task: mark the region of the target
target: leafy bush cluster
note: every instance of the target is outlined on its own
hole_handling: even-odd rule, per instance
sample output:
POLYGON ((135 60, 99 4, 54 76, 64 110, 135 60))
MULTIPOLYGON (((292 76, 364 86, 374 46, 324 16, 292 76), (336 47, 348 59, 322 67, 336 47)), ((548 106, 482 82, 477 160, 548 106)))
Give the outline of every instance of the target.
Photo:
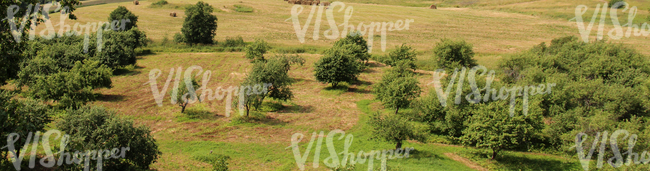
POLYGON ((464 67, 472 67, 477 65, 477 61, 473 59, 474 53, 472 49, 472 45, 464 41, 456 41, 448 39, 444 39, 438 43, 434 49, 434 53, 436 57, 436 61, 439 66, 437 67, 450 69, 464 67))
POLYGON ((223 42, 223 47, 241 47, 246 46, 246 44, 241 36, 238 36, 234 38, 230 37, 227 37, 224 43, 223 42))
POLYGON ((346 37, 335 42, 333 47, 325 51, 322 58, 315 63, 315 76, 318 81, 324 83, 331 83, 334 88, 341 82, 347 82, 356 81, 358 76, 365 68, 364 62, 367 62, 370 57, 368 50, 367 43, 359 33, 354 33, 346 36, 346 37))
POLYGON ((245 49, 246 55, 245 53, 246 58, 253 60, 254 62, 257 61, 263 61, 265 60, 264 56, 271 47, 270 47, 266 41, 259 39, 258 39, 250 45, 246 46, 245 49))

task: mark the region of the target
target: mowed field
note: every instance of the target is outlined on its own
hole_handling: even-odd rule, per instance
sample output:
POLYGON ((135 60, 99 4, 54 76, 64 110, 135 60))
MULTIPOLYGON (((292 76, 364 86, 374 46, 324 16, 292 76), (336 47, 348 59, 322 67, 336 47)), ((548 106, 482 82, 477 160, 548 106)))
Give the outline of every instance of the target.
MULTIPOLYGON (((159 89, 163 87, 171 69, 181 67, 183 71, 192 66, 198 66, 213 73, 206 87, 212 90, 240 85, 253 65, 239 52, 171 53, 164 50, 151 54, 139 56, 137 66, 119 72, 113 79, 113 88, 97 90, 101 97, 95 104, 110 108, 140 124, 150 127, 163 153, 162 157, 152 167, 157 170, 209 170, 211 166, 194 158, 211 153, 229 155, 232 159, 229 166, 234 170, 299 170, 290 147, 292 134, 299 133, 306 135, 301 144, 305 147, 312 132, 340 129, 356 137, 350 150, 354 152, 395 148, 393 144, 368 140, 370 131, 364 123, 368 114, 377 111, 385 111, 372 95, 372 85, 380 80, 385 66, 376 62, 371 62, 368 69, 360 75, 360 82, 334 89, 316 81, 313 75, 313 64, 320 58, 320 54, 300 54, 306 61, 305 65, 292 67, 289 75, 297 81, 292 86, 295 98, 279 107, 277 103, 269 102, 262 111, 254 112, 260 119, 254 123, 239 124, 233 121, 237 114, 233 112, 231 117, 225 117, 226 100, 213 100, 189 105, 187 110, 193 117, 180 113, 181 107, 171 104, 169 93, 174 83, 167 89, 162 106, 157 105, 151 89, 150 72, 156 69, 163 71, 156 81, 159 89)), ((419 59, 425 61, 431 59, 431 51, 442 38, 463 39, 474 45, 478 63, 497 70, 498 60, 508 55, 522 51, 542 42, 550 43, 551 39, 571 35, 580 36, 575 22, 561 16, 572 16, 577 5, 584 4, 589 6, 591 12, 601 0, 582 0, 567 2, 556 0, 531 1, 527 0, 479 1, 469 5, 458 2, 459 9, 449 3, 436 10, 427 9, 425 4, 444 3, 439 1, 399 1, 383 0, 377 1, 349 0, 345 4, 353 7, 354 12, 348 23, 356 26, 361 23, 413 20, 408 30, 386 32, 387 51, 381 52, 379 31, 374 34, 373 54, 383 55, 398 45, 405 43, 417 49, 419 59)), ((228 37, 242 36, 246 42, 262 39, 270 43, 274 48, 289 47, 312 47, 319 50, 331 47, 334 40, 325 38, 324 32, 331 28, 324 13, 318 40, 314 40, 314 20, 307 30, 304 44, 299 41, 291 19, 292 5, 280 0, 207 0, 215 9, 214 13, 219 19, 216 40, 223 41, 228 37), (255 10, 251 13, 234 12, 234 5, 250 6, 255 10)), ((397 170, 581 170, 577 158, 570 156, 557 156, 535 153, 503 152, 503 161, 490 161, 482 155, 485 151, 477 149, 437 144, 439 138, 433 137, 431 143, 408 142, 404 146, 417 148, 419 152, 406 159, 388 160, 388 166, 397 170)), ((124 6, 138 16, 138 28, 146 32, 156 46, 163 47, 160 42, 173 39, 173 35, 180 32, 184 19, 184 9, 168 8, 150 8, 151 0, 145 0, 136 6, 129 2, 101 4, 79 8, 75 13, 77 21, 66 20, 67 25, 106 21, 109 13, 118 6, 124 6), (169 12, 176 12, 179 17, 170 17, 169 12)), ((647 36, 626 38, 611 41, 630 45, 644 54, 650 55, 650 41, 647 36)), ((330 155, 323 147, 318 169, 312 167, 313 149, 307 160, 306 170, 328 170, 322 161, 330 155)), ((431 71, 418 70, 420 83, 424 90, 430 89, 431 71)), ((198 2, 193 0, 169 0, 170 6, 181 6, 198 2)), ((337 25, 342 24, 345 11, 336 7, 334 15, 337 25)), ((311 8, 304 5, 304 10, 299 16, 301 27, 307 20, 311 8)), ((646 8, 648 3, 644 1, 630 1, 646 8)), ((367 170, 367 164, 357 165, 357 170, 367 170)), ((337 150, 343 150, 342 142, 336 141, 337 150)), ((59 14, 52 14, 52 21, 59 21, 59 14)), ((648 10, 639 12, 639 17, 647 15, 648 10)), ((608 31, 614 26, 606 25, 604 30, 608 31)), ((595 39, 596 26, 590 39, 595 39)), ((591 16, 588 12, 584 20, 589 20, 591 16)), ((380 162, 375 162, 376 169, 380 162)))

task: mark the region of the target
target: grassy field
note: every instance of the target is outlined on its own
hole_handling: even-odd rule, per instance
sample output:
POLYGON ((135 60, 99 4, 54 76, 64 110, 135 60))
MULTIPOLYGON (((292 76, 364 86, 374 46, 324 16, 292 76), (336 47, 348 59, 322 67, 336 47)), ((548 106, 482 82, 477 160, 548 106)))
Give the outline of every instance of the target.
MULTIPOLYGON (((136 120, 136 124, 149 125, 164 155, 152 167, 157 170, 208 170, 211 166, 195 159, 212 153, 228 155, 233 158, 230 162, 232 170, 298 170, 291 149, 286 149, 291 143, 291 136, 295 133, 302 133, 308 139, 312 132, 340 129, 356 137, 350 151, 393 149, 393 144, 368 140, 370 131, 365 125, 366 116, 373 111, 384 111, 371 95, 372 85, 380 79, 385 66, 371 61, 371 67, 360 76, 361 83, 344 84, 345 88, 333 89, 314 80, 312 65, 319 59, 321 51, 331 46, 334 41, 324 38, 323 32, 331 27, 326 21, 322 22, 319 40, 313 40, 313 24, 307 31, 304 44, 299 42, 290 19, 292 5, 280 0, 214 0, 206 1, 217 9, 215 13, 219 19, 216 40, 223 41, 227 37, 241 36, 248 42, 258 38, 270 42, 274 48, 273 52, 295 49, 301 49, 308 53, 299 54, 307 60, 305 66, 293 66, 289 76, 297 80, 292 87, 295 96, 294 100, 283 103, 279 110, 277 104, 271 103, 266 104, 265 111, 253 113, 260 120, 255 123, 238 124, 235 117, 225 117, 226 100, 216 100, 193 104, 187 109, 189 114, 181 114, 179 106, 171 104, 168 90, 162 107, 157 106, 150 88, 149 73, 156 68, 163 72, 157 80, 160 89, 169 74, 170 69, 182 67, 182 71, 194 64, 212 72, 211 80, 206 86, 211 89, 224 88, 239 85, 251 69, 251 65, 242 52, 218 52, 219 48, 213 46, 191 47, 160 43, 169 39, 182 28, 184 10, 176 8, 149 8, 153 0, 144 0, 137 6, 130 2, 98 3, 92 6, 79 8, 75 13, 79 19, 75 21, 66 20, 66 24, 106 21, 111 11, 121 4, 140 17, 137 25, 154 41, 154 45, 147 47, 153 54, 139 56, 137 66, 119 71, 113 79, 113 88, 97 90, 101 99, 94 103, 117 111, 120 115, 136 120), (251 12, 235 12, 235 5, 253 8, 251 12), (169 12, 176 12, 180 17, 169 17, 169 12)), ((383 22, 412 19, 409 30, 387 32, 387 50, 403 43, 416 47, 420 63, 426 63, 431 57, 431 51, 442 38, 463 39, 473 44, 478 62, 492 69, 496 69, 499 58, 525 50, 537 44, 559 37, 579 34, 576 24, 569 21, 577 5, 586 4, 592 9, 602 1, 592 0, 582 0, 567 2, 556 0, 529 1, 525 0, 427 1, 411 0, 346 0, 346 6, 354 6, 354 14, 349 23, 356 25, 360 23, 383 22), (431 4, 442 4, 438 10, 426 9, 431 4)), ((582 170, 575 157, 519 152, 505 152, 500 156, 503 160, 491 161, 486 158, 483 150, 442 144, 409 142, 404 145, 419 150, 407 159, 388 160, 388 166, 397 170, 582 170)), ((650 42, 647 36, 625 38, 613 41, 631 45, 644 54, 650 55, 650 42)), ((432 81, 429 71, 420 70, 418 78, 425 90, 431 88, 428 83, 432 81)), ((319 168, 312 168, 313 155, 307 159, 307 170, 327 170, 322 161, 329 156, 324 147, 319 168)), ((196 3, 198 0, 168 0, 174 7, 196 3)), ((379 36, 374 36, 373 54, 382 55, 379 36)), ((299 17, 302 24, 306 21, 311 8, 306 7, 299 17)), ((630 2, 644 8, 650 7, 646 1, 637 0, 630 2)), ((343 12, 335 12, 337 25, 343 22, 343 12)), ((342 149, 343 141, 335 141, 336 149, 342 149)), ((59 21, 59 14, 53 14, 52 21, 59 21)), ((368 166, 361 164, 355 170, 364 170, 368 166)), ((309 140, 301 142, 302 151, 309 140)), ((647 9, 638 14, 648 15, 647 9)), ((612 25, 606 25, 606 30, 612 29, 612 25)), ((595 39, 595 27, 591 39, 595 39)))

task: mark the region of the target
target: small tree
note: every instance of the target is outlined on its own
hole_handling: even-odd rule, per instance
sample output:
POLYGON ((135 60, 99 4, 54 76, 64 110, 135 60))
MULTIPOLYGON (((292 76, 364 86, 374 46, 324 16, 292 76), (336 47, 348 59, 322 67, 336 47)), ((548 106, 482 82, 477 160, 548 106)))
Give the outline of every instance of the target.
POLYGON ((181 108, 182 108, 181 113, 183 113, 190 102, 194 101, 199 100, 198 97, 201 96, 197 94, 196 91, 200 86, 196 80, 197 79, 191 78, 190 80, 186 80, 180 83, 179 90, 178 88, 178 93, 175 100, 181 108), (188 86, 188 83, 191 84, 192 88, 188 86))
POLYGON ((268 97, 278 100, 287 101, 294 97, 289 86, 293 83, 293 79, 289 77, 288 72, 291 64, 296 63, 303 64, 305 60, 299 60, 295 58, 290 58, 286 56, 279 56, 279 57, 266 61, 260 61, 255 63, 251 72, 241 86, 246 88, 240 90, 240 96, 245 96, 243 104, 247 116, 248 118, 250 109, 253 108, 258 109, 262 104, 265 98, 268 97))
MULTIPOLYGON (((149 128, 145 126, 136 127, 133 122, 119 117, 113 112, 101 107, 96 107, 86 106, 77 110, 68 110, 61 120, 56 126, 70 136, 69 143, 64 150, 69 153, 76 151, 96 150, 100 149, 105 150, 110 150, 116 148, 121 151, 128 146, 129 150, 125 152, 125 157, 117 159, 111 158, 103 161, 103 169, 108 170, 147 170, 151 164, 155 163, 158 158, 162 154, 159 150, 156 141, 153 137, 149 128)), ((72 167, 78 169, 81 167, 95 167, 96 162, 90 162, 90 166, 74 165, 64 165, 64 167, 72 167)), ((70 170, 65 168, 62 170, 70 170)))
POLYGON ((253 43, 245 47, 246 56, 248 59, 252 59, 254 61, 263 61, 265 60, 264 55, 270 48, 270 46, 264 40, 258 39, 253 43))
POLYGON ((404 108, 409 106, 412 100, 418 97, 421 91, 420 87, 418 85, 418 80, 412 77, 399 77, 389 82, 384 83, 385 87, 376 87, 375 90, 380 89, 385 89, 380 91, 375 91, 376 98, 381 101, 384 106, 388 108, 395 108, 395 114, 397 114, 400 108, 404 108))
POLYGON ((367 42, 362 36, 360 33, 351 33, 344 38, 339 40, 334 43, 334 47, 339 47, 346 48, 351 51, 354 55, 354 57, 360 61, 365 62, 369 61, 370 55, 368 52, 368 47, 367 42))
POLYGON ((418 68, 415 64, 417 53, 416 55, 415 50, 410 47, 405 45, 406 44, 402 44, 401 46, 396 47, 396 49, 388 54, 385 61, 384 61, 386 64, 391 66, 404 65, 414 70, 418 68))
POLYGON ((482 105, 474 114, 471 118, 468 126, 463 132, 464 135, 459 139, 466 145, 473 145, 480 148, 488 148, 492 150, 492 154, 491 159, 494 159, 501 150, 517 147, 520 143, 528 141, 543 127, 540 117, 541 113, 535 112, 529 112, 527 116, 523 115, 516 115, 513 117, 509 116, 509 107, 505 101, 500 101, 482 105))
MULTIPOLYGON (((18 135, 18 141, 13 144, 18 146, 14 149, 17 151, 10 152, 8 148, 4 148, 0 149, 0 167, 11 158, 9 155, 16 156, 20 153, 22 144, 25 144, 30 133, 35 133, 38 131, 44 131, 45 126, 51 122, 51 119, 49 115, 49 107, 35 100, 27 99, 29 100, 15 100, 10 98, 14 95, 0 88, 0 123, 2 123, 0 127, 0 137, 9 137, 12 132, 18 135)), ((7 147, 7 141, 0 141, 0 146, 7 147)))
POLYGON ((411 123, 405 118, 398 115, 390 115, 382 117, 380 113, 371 114, 368 124, 373 127, 372 134, 372 139, 381 140, 397 144, 396 145, 396 149, 402 148, 402 142, 409 139, 416 140, 422 142, 426 142, 426 137, 422 133, 422 131, 418 129, 411 123))
POLYGON ((436 56, 437 65, 442 68, 469 67, 467 68, 477 65, 477 62, 473 59, 474 53, 472 49, 472 45, 464 41, 455 41, 448 39, 443 39, 441 42, 437 43, 436 47, 434 48, 434 52, 436 56))
POLYGON ((338 47, 334 47, 331 49, 327 50, 322 58, 314 64, 315 70, 315 76, 318 81, 324 83, 332 83, 333 88, 337 86, 339 82, 348 82, 356 80, 361 71, 359 66, 360 64, 354 57, 352 52, 347 49, 338 47))
POLYGON ((124 19, 124 23, 125 25, 124 30, 118 30, 121 31, 127 31, 134 27, 137 27, 138 18, 139 17, 135 15, 125 7, 123 6, 118 6, 118 8, 111 12, 108 19, 108 22, 111 23, 114 21, 119 21, 119 23, 122 23, 124 19))
POLYGON ((181 30, 183 37, 184 37, 183 42, 190 44, 195 44, 199 43, 206 44, 212 44, 214 43, 213 39, 216 34, 218 20, 216 16, 211 14, 213 12, 214 8, 207 3, 200 1, 195 5, 187 7, 185 13, 187 16, 185 19, 183 26, 181 30))

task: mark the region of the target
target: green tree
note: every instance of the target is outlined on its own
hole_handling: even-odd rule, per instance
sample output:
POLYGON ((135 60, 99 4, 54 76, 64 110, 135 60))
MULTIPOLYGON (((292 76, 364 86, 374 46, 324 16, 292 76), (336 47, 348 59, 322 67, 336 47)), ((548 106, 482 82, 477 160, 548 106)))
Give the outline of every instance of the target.
POLYGON ((403 45, 396 47, 395 51, 391 51, 385 58, 387 59, 383 62, 390 66, 404 65, 414 70, 418 68, 415 64, 417 53, 416 55, 415 50, 405 44, 401 44, 403 45))
POLYGON ((279 56, 267 61, 262 61, 254 63, 253 69, 248 75, 245 81, 240 86, 245 88, 240 89, 240 96, 244 96, 243 106, 246 112, 246 117, 248 117, 250 109, 253 108, 258 109, 262 104, 265 98, 268 97, 278 100, 286 101, 293 98, 293 94, 289 86, 295 81, 289 77, 288 73, 291 64, 297 63, 302 65, 305 62, 298 57, 279 56))
MULTIPOLYGON (((181 82, 177 93, 178 93, 175 100, 182 109, 180 113, 184 113, 185 110, 188 105, 189 104, 193 101, 197 101, 199 96, 200 96, 196 91, 200 86, 196 80, 196 79, 192 78, 189 80, 185 80, 181 82), (193 87, 189 87, 190 84, 193 87)), ((174 91, 171 92, 174 93, 174 91)), ((173 94, 172 97, 174 97, 173 94)))
POLYGON ((185 13, 187 17, 186 17, 181 30, 182 34, 184 38, 184 42, 190 44, 212 44, 214 43, 213 39, 216 34, 218 20, 216 16, 211 14, 215 9, 210 5, 202 1, 200 1, 195 5, 187 7, 185 13))
POLYGON ((400 108, 408 107, 413 100, 418 97, 421 92, 418 81, 408 71, 404 71, 404 67, 397 67, 394 69, 389 70, 384 74, 380 83, 373 87, 376 98, 381 101, 383 105, 387 108, 395 108, 395 114, 397 114, 400 108))
POLYGON ((448 39, 444 39, 438 43, 434 49, 434 53, 436 57, 435 59, 439 67, 444 68, 453 68, 468 67, 472 67, 477 65, 476 59, 473 59, 474 53, 472 49, 472 45, 464 41, 465 40, 459 41, 455 41, 448 39))
POLYGON ((315 70, 315 76, 317 81, 324 83, 332 83, 333 88, 337 86, 339 82, 349 82, 357 80, 357 76, 359 75, 361 71, 359 66, 360 64, 354 57, 352 53, 347 49, 338 47, 334 47, 331 49, 327 50, 322 58, 314 64, 315 70))
MULTIPOLYGON (((0 123, 2 123, 0 130, 0 137, 10 137, 10 134, 14 133, 19 136, 16 142, 13 143, 15 148, 15 153, 10 152, 8 148, 4 148, 0 149, 0 169, 4 166, 9 166, 9 155, 15 156, 20 153, 22 146, 26 141, 28 136, 35 136, 34 134, 38 131, 44 131, 45 126, 53 120, 49 117, 50 110, 48 106, 38 101, 30 99, 20 100, 11 99, 14 95, 9 92, 4 90, 0 90, 0 123)), ((7 147, 7 141, 0 141, 0 147, 7 147)), ((12 165, 11 167, 12 171, 14 169, 12 165)))
MULTIPOLYGON (((145 126, 140 126, 136 127, 132 121, 118 117, 115 113, 102 107, 85 106, 77 110, 68 110, 61 120, 55 124, 57 127, 70 136, 69 143, 65 148, 68 153, 76 151, 80 151, 118 148, 120 151, 127 147, 129 148, 124 158, 115 159, 111 158, 103 161, 103 169, 108 170, 123 170, 148 169, 162 154, 159 150, 156 141, 153 137, 149 128, 145 126)), ((86 166, 82 165, 63 165, 74 170, 79 170, 86 166)), ((89 167, 95 168, 96 162, 91 162, 89 167)))
POLYGON ((354 57, 360 61, 365 62, 369 61, 370 55, 368 52, 368 47, 367 42, 362 36, 360 33, 350 33, 352 34, 348 34, 345 38, 339 40, 334 43, 334 47, 337 47, 346 48, 351 51, 354 55, 354 57))
POLYGON ((78 61, 76 62, 74 67, 69 71, 60 72, 36 78, 33 84, 29 85, 30 88, 28 92, 30 97, 39 98, 45 100, 51 100, 58 101, 61 107, 79 107, 87 102, 95 99, 95 94, 91 91, 96 88, 111 88, 112 82, 110 78, 112 75, 112 70, 96 61, 91 61, 85 60, 83 63, 78 61))
POLYGON ((117 8, 109 14, 108 22, 111 23, 115 21, 119 21, 120 24, 124 23, 124 30, 120 30, 120 29, 114 31, 127 31, 131 29, 132 28, 137 27, 138 17, 126 8, 127 7, 122 6, 118 6, 118 8, 117 8))
POLYGON ((245 47, 246 57, 246 58, 250 59, 254 61, 263 61, 265 60, 264 55, 270 48, 270 47, 267 42, 263 41, 265 40, 257 39, 255 42, 245 47))
POLYGON ((421 129, 410 122, 406 118, 399 115, 394 115, 382 116, 379 112, 371 115, 369 121, 368 119, 368 124, 373 127, 372 134, 371 138, 377 140, 381 140, 397 144, 396 145, 396 149, 402 148, 402 142, 409 139, 416 140, 422 142, 426 142, 426 136, 422 133, 421 129))
POLYGON ((530 141, 534 137, 536 133, 540 132, 543 126, 542 123, 541 113, 537 112, 529 112, 527 116, 523 115, 516 115, 513 117, 509 116, 509 107, 506 101, 500 101, 483 105, 479 109, 474 111, 474 115, 470 119, 468 127, 463 131, 464 135, 460 138, 464 145, 472 145, 481 148, 487 148, 492 150, 492 154, 491 158, 494 159, 500 151, 514 148, 524 142, 530 141))

